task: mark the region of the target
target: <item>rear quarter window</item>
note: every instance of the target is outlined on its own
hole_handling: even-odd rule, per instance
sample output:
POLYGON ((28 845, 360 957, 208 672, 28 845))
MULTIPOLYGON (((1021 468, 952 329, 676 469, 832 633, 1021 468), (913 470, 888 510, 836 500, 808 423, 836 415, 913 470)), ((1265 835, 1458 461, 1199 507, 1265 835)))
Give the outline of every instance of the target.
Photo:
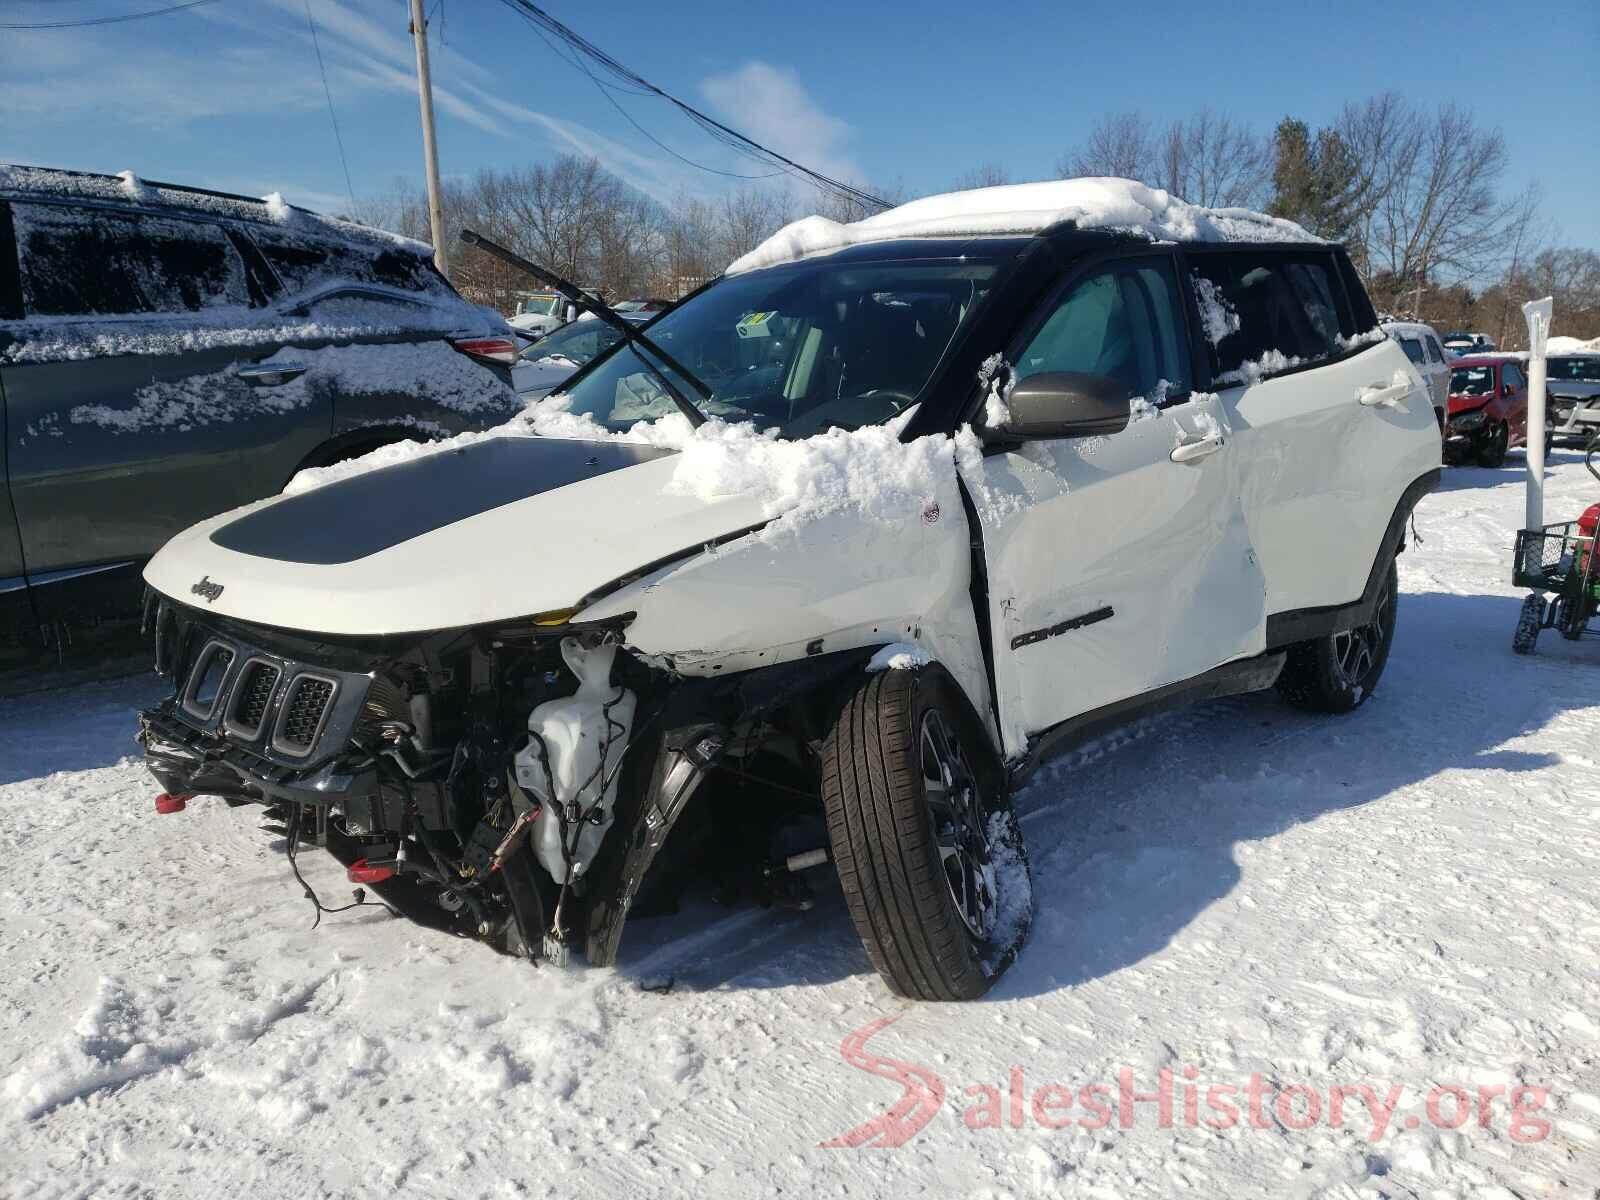
POLYGON ((1227 320, 1210 323, 1214 333, 1228 332, 1212 341, 1219 373, 1266 374, 1339 355, 1355 327, 1341 302, 1344 294, 1334 257, 1325 252, 1294 253, 1239 251, 1199 253, 1189 259, 1200 281, 1196 289, 1214 296, 1224 307, 1227 320))
POLYGON ((252 230, 252 238, 281 281, 287 298, 341 283, 380 285, 440 298, 454 298, 455 292, 433 268, 431 261, 399 247, 369 246, 296 236, 274 230, 252 230))
POLYGON ((25 316, 102 316, 128 314, 197 312, 211 307, 246 307, 251 299, 242 260, 221 225, 144 213, 21 203, 12 205, 22 304, 25 316))
POLYGON ((1425 354, 1422 344, 1418 339, 1402 336, 1399 340, 1404 351, 1412 363, 1423 366, 1425 362, 1425 354))

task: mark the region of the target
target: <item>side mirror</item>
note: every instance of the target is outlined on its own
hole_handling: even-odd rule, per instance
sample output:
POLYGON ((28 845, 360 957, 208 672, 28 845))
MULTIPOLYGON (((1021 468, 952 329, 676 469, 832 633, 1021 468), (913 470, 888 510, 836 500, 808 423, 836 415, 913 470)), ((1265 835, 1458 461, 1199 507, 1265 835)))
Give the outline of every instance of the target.
POLYGON ((980 431, 985 440, 996 442, 1042 440, 1112 434, 1126 428, 1132 414, 1125 386, 1108 377, 1076 372, 1051 372, 1034 375, 1017 382, 1006 401, 1010 418, 1000 427, 983 427, 980 431))

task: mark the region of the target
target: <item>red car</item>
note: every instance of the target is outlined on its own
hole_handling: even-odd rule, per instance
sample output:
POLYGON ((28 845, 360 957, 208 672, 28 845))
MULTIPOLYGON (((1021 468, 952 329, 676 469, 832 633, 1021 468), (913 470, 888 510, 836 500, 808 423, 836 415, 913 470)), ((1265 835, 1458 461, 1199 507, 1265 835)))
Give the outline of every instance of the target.
POLYGON ((1528 388, 1523 366, 1518 360, 1485 355, 1468 355, 1452 361, 1448 403, 1448 422, 1445 434, 1444 459, 1452 465, 1472 460, 1485 467, 1500 467, 1509 448, 1527 445, 1528 388))

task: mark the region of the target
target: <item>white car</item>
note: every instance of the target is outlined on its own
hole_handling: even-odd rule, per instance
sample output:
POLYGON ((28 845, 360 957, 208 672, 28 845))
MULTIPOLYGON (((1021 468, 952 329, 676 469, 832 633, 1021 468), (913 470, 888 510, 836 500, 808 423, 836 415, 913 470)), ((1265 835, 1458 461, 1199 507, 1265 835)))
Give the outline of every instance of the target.
POLYGON ((1398 341, 1409 359, 1427 382, 1436 417, 1442 432, 1447 421, 1450 378, 1449 355, 1442 345, 1438 333, 1430 326, 1419 322, 1399 321, 1384 321, 1380 327, 1392 338, 1398 341))
POLYGON ((389 903, 519 953, 611 963, 630 908, 670 908, 665 890, 719 877, 759 894, 830 859, 869 957, 896 993, 937 1000, 979 996, 1020 950, 1033 908, 1029 867, 1010 791, 1042 759, 1120 723, 1181 702, 1275 687, 1291 704, 1337 714, 1361 706, 1380 680, 1396 625, 1396 559, 1413 505, 1440 477, 1440 443, 1429 393, 1398 344, 1385 336, 1345 252, 1284 221, 1234 210, 1202 210, 1130 181, 1095 179, 1000 187, 925 199, 848 226, 815 217, 788 227, 498 436, 465 438, 351 477, 350 465, 180 534, 146 568, 159 666, 176 680, 173 696, 141 715, 141 737, 167 813, 202 795, 267 806, 284 825, 289 854, 315 836, 347 860, 353 881, 380 883, 389 903))

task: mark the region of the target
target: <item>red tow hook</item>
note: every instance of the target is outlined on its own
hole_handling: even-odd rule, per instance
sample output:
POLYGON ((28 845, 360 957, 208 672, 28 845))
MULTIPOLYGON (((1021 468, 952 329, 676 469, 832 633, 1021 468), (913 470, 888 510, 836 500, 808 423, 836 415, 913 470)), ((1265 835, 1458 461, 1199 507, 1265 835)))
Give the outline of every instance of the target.
POLYGON ((367 858, 361 858, 350 864, 346 871, 349 882, 361 884, 374 884, 392 878, 396 872, 392 865, 369 864, 367 858))
POLYGON ((155 810, 158 815, 165 815, 183 812, 186 807, 188 800, 193 798, 192 794, 179 794, 161 793, 155 799, 155 810))

